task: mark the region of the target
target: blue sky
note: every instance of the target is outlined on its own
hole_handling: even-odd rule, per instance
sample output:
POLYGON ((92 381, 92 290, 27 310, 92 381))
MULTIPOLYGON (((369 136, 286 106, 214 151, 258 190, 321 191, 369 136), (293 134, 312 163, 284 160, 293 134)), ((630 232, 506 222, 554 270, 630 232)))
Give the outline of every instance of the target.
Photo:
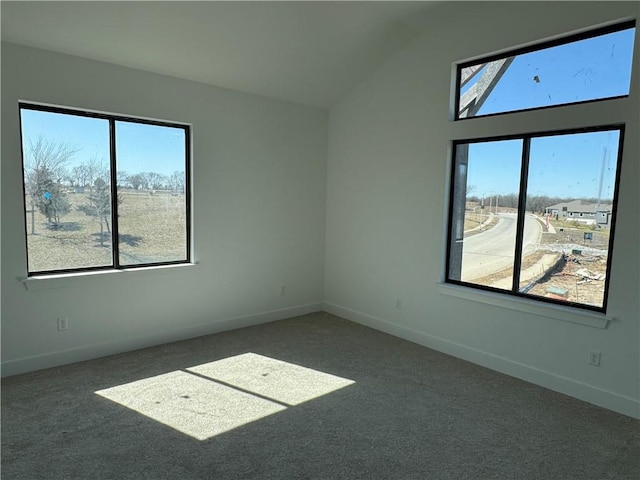
POLYGON ((185 131, 180 128, 176 128, 127 122, 116 122, 116 148, 118 169, 130 173, 136 173, 141 171, 154 172, 168 175, 178 170, 184 172, 185 158, 185 131))
MULTIPOLYGON (((552 48, 517 56, 480 109, 478 115, 580 101, 629 94, 635 28, 552 48)), ((528 194, 564 197, 593 197, 612 198, 620 134, 616 131, 531 139, 531 149, 528 194)), ((514 193, 518 191, 521 151, 521 141, 504 141, 470 145, 469 154, 468 185, 475 185, 473 195, 482 195, 514 193)), ((472 85, 472 80, 463 90, 472 85)))
MULTIPOLYGON (((117 144, 116 149, 118 170, 132 174, 142 172, 153 172, 169 175, 175 171, 184 171, 185 155, 185 134, 184 129, 144 124, 116 121, 116 134, 117 144)), ((35 142, 41 136, 48 141, 67 144, 80 150, 68 163, 67 170, 94 159, 108 167, 109 161, 109 125, 107 120, 95 118, 24 109, 22 109, 22 118, 23 140, 26 146, 29 139, 35 142)))
MULTIPOLYGON (((635 28, 605 35, 567 44, 519 55, 515 59, 480 109, 477 115, 484 115, 493 113, 546 106, 628 94, 629 88, 635 28)), ((461 91, 466 91, 483 72, 479 72, 461 91)))
MULTIPOLYGON (((531 138, 529 169, 527 192, 529 196, 543 195, 555 197, 593 198, 612 199, 615 179, 619 131, 608 131, 531 138)), ((503 140, 505 141, 473 143, 469 145, 467 184, 474 187, 470 195, 482 196, 510 194, 519 192, 522 145, 522 140, 503 140)))

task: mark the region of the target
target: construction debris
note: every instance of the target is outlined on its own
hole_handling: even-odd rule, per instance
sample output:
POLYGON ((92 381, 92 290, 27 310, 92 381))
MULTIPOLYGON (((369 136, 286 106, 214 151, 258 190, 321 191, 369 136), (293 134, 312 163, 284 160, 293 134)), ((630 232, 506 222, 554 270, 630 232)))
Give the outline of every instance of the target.
POLYGON ((568 299, 569 298, 565 297, 551 293, 548 293, 544 295, 546 296, 544 297, 549 298, 556 300, 558 300, 567 301, 568 299))
POLYGON ((584 268, 577 270, 574 274, 574 275, 583 277, 584 279, 597 280, 603 280, 606 278, 606 274, 593 272, 585 268, 584 268))
POLYGON ((567 298, 569 294, 569 290, 564 288, 554 287, 556 286, 551 286, 546 288, 547 295, 546 296, 560 297, 563 299, 567 299, 567 298))

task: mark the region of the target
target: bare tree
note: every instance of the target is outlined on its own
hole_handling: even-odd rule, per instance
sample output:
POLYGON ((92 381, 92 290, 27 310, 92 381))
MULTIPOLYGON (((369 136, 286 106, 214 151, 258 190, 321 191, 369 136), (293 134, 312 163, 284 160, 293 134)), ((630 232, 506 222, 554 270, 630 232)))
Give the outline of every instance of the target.
POLYGON ((135 173, 137 174, 132 174, 128 176, 128 180, 134 190, 138 190, 142 188, 146 185, 146 181, 143 175, 139 173, 135 173))
POLYGON ((164 175, 154 172, 144 172, 147 178, 148 184, 149 189, 156 190, 161 190, 166 180, 164 175))
POLYGON ((144 180, 143 188, 147 190, 151 190, 152 188, 152 181, 153 177, 151 172, 141 172, 141 174, 144 180))
POLYGON ((57 143, 40 137, 35 141, 28 139, 24 164, 25 189, 29 197, 31 220, 31 234, 35 234, 35 209, 37 208, 46 215, 49 221, 55 225, 59 225, 61 216, 68 212, 69 208, 68 200, 61 183, 65 173, 66 163, 80 150, 64 143, 57 143))
POLYGON ((477 186, 475 185, 467 185, 466 192, 466 194, 469 200, 469 198, 471 193, 476 192, 477 188, 477 186))
POLYGON ((164 175, 154 172, 141 172, 140 174, 144 180, 143 181, 143 188, 149 190, 158 190, 162 189, 164 181, 164 175))
POLYGON ((110 169, 105 163, 103 159, 98 159, 95 155, 87 162, 83 164, 86 174, 86 182, 85 186, 89 186, 91 189, 95 185, 95 181, 99 178, 106 182, 110 182, 110 169))
POLYGON ((71 173, 74 185, 77 187, 84 187, 87 183, 87 176, 86 167, 83 163, 83 165, 79 165, 72 168, 71 173))
POLYGON ((172 191, 178 192, 185 193, 185 171, 174 171, 170 178, 170 183, 172 191))
POLYGON ((119 187, 126 188, 131 186, 131 183, 130 176, 127 172, 122 170, 118 170, 117 173, 117 186, 119 187))

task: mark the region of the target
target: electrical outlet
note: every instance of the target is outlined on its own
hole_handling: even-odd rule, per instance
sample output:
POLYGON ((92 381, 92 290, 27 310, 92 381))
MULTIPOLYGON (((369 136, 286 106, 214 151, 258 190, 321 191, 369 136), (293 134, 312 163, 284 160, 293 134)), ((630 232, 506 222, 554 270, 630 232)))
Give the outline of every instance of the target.
POLYGON ((63 331, 68 330, 69 326, 67 317, 59 317, 57 320, 57 330, 59 331, 63 331))
POLYGON ((286 295, 286 286, 281 286, 281 290, 280 295, 282 296, 286 295))
POLYGON ((595 351, 590 351, 589 354, 588 364, 594 366, 598 367, 600 366, 601 358, 601 352, 595 351))

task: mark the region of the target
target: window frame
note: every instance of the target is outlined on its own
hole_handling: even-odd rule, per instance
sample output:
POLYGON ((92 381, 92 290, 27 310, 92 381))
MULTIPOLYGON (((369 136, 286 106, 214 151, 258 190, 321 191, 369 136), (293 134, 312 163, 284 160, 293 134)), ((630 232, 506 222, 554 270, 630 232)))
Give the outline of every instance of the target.
POLYGON ((546 131, 532 132, 465 139, 457 139, 452 141, 447 223, 447 236, 444 280, 446 284, 456 285, 551 304, 572 307, 606 314, 608 300, 609 286, 612 262, 614 251, 615 226, 617 218, 617 212, 625 131, 625 123, 614 124, 546 131), (561 301, 520 292, 519 284, 522 261, 523 234, 526 211, 526 199, 531 139, 574 134, 602 132, 618 130, 620 134, 616 162, 616 171, 612 204, 612 211, 607 256, 606 276, 604 282, 604 290, 602 307, 595 306, 573 301, 561 301), (510 290, 501 289, 485 285, 450 278, 452 244, 456 241, 453 234, 456 171, 456 153, 459 145, 500 141, 505 140, 522 140, 522 148, 519 185, 512 284, 510 290))
POLYGON ((18 105, 18 112, 22 181, 22 190, 24 241, 27 278, 43 277, 70 274, 90 273, 104 271, 120 271, 156 267, 192 264, 192 223, 191 200, 191 125, 186 123, 165 121, 127 115, 115 114, 19 100, 18 105), (29 256, 26 193, 25 170, 25 155, 23 139, 22 110, 29 110, 107 120, 109 127, 109 164, 111 209, 111 265, 107 265, 38 271, 29 271, 29 256), (183 129, 185 136, 184 162, 185 182, 185 260, 179 260, 121 265, 119 257, 118 206, 117 198, 118 192, 117 178, 116 131, 115 125, 117 121, 148 125, 183 129))
MULTIPOLYGON (((490 62, 572 43, 609 34, 636 27, 636 20, 632 19, 560 37, 555 39, 539 42, 528 46, 511 49, 501 53, 489 55, 456 64, 453 118, 454 122, 513 114, 523 112, 528 112, 599 102, 605 102, 623 98, 628 98, 629 94, 571 102, 499 112, 477 115, 469 117, 461 117, 459 112, 461 96, 460 91, 462 70, 467 67, 490 62)), ((637 44, 634 48, 638 48, 637 44)))

